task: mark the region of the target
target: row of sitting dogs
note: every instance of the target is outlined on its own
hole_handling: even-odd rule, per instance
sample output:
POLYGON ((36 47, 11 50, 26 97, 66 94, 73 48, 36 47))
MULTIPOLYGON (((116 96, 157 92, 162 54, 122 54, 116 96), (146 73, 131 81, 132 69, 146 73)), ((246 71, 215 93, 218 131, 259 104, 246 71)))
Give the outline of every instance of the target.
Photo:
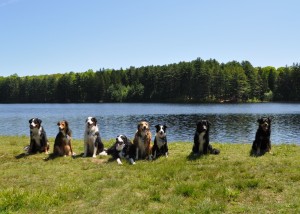
MULTIPOLYGON (((132 143, 125 135, 118 135, 115 142, 110 148, 105 149, 101 139, 96 117, 87 117, 86 122, 84 136, 84 150, 83 157, 91 156, 95 158, 98 154, 103 155, 110 155, 117 160, 118 164, 122 164, 121 158, 127 158, 131 164, 135 164, 135 161, 141 159, 155 159, 160 156, 168 157, 168 146, 166 132, 167 126, 159 124, 155 126, 156 128, 156 132, 153 147, 151 143, 152 136, 148 121, 142 121, 138 123, 136 132, 132 143)), ((30 144, 25 147, 26 154, 33 154, 39 152, 44 152, 49 155, 49 144, 45 130, 41 124, 42 120, 38 118, 33 118, 29 120, 30 134, 30 144)), ((209 132, 211 123, 207 120, 200 120, 197 124, 194 136, 194 142, 192 150, 193 155, 197 156, 204 154, 218 154, 221 152, 217 149, 213 148, 209 142, 209 132)), ((271 129, 271 119, 264 117, 258 120, 259 125, 252 145, 251 154, 257 156, 262 155, 267 152, 271 152, 271 143, 270 139, 271 129)), ((53 148, 53 156, 70 156, 75 154, 72 148, 72 134, 67 121, 63 120, 57 123, 59 131, 56 136, 53 148)))

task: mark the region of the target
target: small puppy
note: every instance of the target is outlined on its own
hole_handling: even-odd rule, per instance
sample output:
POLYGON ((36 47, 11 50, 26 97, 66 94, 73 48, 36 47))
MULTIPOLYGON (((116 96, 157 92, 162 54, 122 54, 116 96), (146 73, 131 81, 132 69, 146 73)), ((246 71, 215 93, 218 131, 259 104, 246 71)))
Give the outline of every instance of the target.
POLYGON ((103 144, 100 136, 99 129, 97 123, 97 119, 94 117, 88 117, 86 120, 85 130, 84 135, 84 153, 83 157, 88 157, 86 156, 91 155, 95 158, 97 154, 103 152, 104 148, 104 144, 103 144))
POLYGON ((108 155, 110 155, 115 159, 116 159, 118 164, 122 164, 121 159, 124 158, 129 158, 129 160, 131 164, 135 164, 134 158, 135 150, 131 141, 124 135, 118 135, 116 139, 116 141, 113 146, 112 146, 106 151, 108 155))
POLYGON ((148 158, 150 160, 152 159, 151 150, 151 140, 152 136, 149 127, 149 123, 145 121, 140 121, 137 126, 137 130, 135 134, 133 143, 136 149, 136 156, 135 160, 148 158))
POLYGON ((26 152, 26 154, 33 154, 39 152, 45 152, 47 155, 49 152, 49 145, 45 130, 41 124, 42 122, 43 121, 38 118, 33 118, 29 120, 30 134, 30 143, 28 147, 27 145, 24 149, 26 152))
POLYGON ((73 153, 71 139, 71 130, 69 129, 69 125, 67 121, 66 120, 62 120, 57 123, 59 130, 59 131, 55 139, 54 148, 53 152, 55 156, 66 156, 75 155, 75 153, 73 153))
POLYGON ((155 134, 154 144, 152 148, 152 152, 153 158, 154 159, 162 155, 163 155, 166 157, 168 157, 168 147, 166 133, 167 126, 159 124, 155 126, 156 130, 156 136, 155 134))
POLYGON ((197 125, 196 131, 194 137, 194 144, 192 150, 192 152, 196 155, 209 154, 207 153, 215 154, 219 154, 220 152, 219 150, 215 149, 213 149, 211 145, 209 143, 209 135, 210 127, 211 123, 207 120, 202 120, 198 122, 197 125))
POLYGON ((252 149, 251 153, 254 155, 258 155, 257 156, 265 154, 267 152, 271 152, 271 142, 270 138, 271 132, 271 119, 266 117, 263 117, 257 120, 257 121, 259 125, 256 133, 255 140, 254 140, 252 145, 252 149))

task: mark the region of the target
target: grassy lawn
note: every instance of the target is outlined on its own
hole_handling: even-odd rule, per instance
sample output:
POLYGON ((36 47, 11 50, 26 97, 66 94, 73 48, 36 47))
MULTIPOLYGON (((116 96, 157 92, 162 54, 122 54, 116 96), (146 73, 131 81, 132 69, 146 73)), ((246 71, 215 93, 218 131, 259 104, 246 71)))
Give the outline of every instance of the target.
MULTIPOLYGON (((154 161, 137 161, 137 165, 131 165, 124 160, 121 166, 107 157, 85 158, 78 156, 76 158, 62 157, 47 161, 43 160, 48 155, 38 154, 24 157, 20 155, 24 146, 29 142, 28 137, 2 137, 0 139, 0 213, 300 213, 300 147, 295 145, 273 145, 273 153, 258 158, 249 156, 250 144, 224 144, 212 143, 214 147, 221 149, 221 154, 216 156, 210 155, 196 159, 188 158, 192 147, 192 143, 175 142, 169 144, 170 154, 168 158, 162 157, 154 161)), ((83 153, 83 142, 76 139, 73 143, 74 151, 78 154, 83 153)), ((113 141, 105 141, 106 146, 110 145, 113 141)), ((54 139, 51 139, 51 153, 54 139)))

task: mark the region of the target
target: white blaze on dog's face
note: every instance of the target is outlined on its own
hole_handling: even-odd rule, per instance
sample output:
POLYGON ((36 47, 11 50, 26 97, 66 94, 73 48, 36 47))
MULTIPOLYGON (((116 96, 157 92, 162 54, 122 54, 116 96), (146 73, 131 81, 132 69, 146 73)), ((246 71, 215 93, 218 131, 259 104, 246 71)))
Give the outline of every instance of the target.
POLYGON ((146 134, 148 130, 149 132, 149 126, 148 122, 144 121, 141 121, 138 125, 138 131, 141 135, 142 136, 144 137, 146 134))
POLYGON ((29 125, 30 129, 34 129, 35 128, 39 129, 41 125, 41 122, 43 122, 39 119, 37 118, 33 118, 29 120, 29 125))
POLYGON ((126 137, 122 135, 118 135, 120 136, 117 136, 116 141, 116 150, 118 151, 122 151, 125 146, 126 137))
POLYGON ((159 124, 155 126, 156 128, 156 135, 161 138, 167 137, 166 136, 166 130, 167 126, 165 125, 161 125, 159 124))
POLYGON ((86 123, 88 127, 92 126, 96 126, 97 122, 96 118, 92 117, 88 117, 86 120, 86 123))
POLYGON ((209 128, 210 122, 207 120, 202 120, 198 122, 197 125, 197 132, 200 133, 206 132, 209 128))

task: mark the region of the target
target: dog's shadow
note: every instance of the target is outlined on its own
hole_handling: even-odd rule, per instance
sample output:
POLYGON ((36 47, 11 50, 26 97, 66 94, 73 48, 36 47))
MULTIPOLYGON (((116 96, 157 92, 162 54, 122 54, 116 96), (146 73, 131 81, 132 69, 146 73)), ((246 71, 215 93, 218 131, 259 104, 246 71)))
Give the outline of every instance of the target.
POLYGON ((196 154, 192 152, 187 156, 187 160, 192 161, 199 160, 197 159, 202 159, 204 156, 204 154, 196 154))
MULTIPOLYGON (((44 161, 48 161, 56 159, 57 158, 62 157, 64 156, 60 156, 53 153, 50 153, 48 157, 43 159, 44 161)), ((69 156, 73 159, 81 158, 82 157, 84 153, 81 153, 81 154, 69 156)))
POLYGON ((30 154, 22 153, 20 154, 15 156, 16 159, 19 159, 24 158, 30 154))

